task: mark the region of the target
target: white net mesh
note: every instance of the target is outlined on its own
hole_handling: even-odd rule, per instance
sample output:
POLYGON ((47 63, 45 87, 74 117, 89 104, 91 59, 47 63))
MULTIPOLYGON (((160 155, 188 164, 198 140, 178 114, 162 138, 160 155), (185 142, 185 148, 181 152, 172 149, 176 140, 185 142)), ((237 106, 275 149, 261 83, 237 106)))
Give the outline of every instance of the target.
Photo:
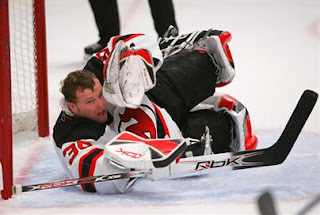
POLYGON ((10 38, 11 73, 12 103, 13 128, 13 132, 17 132, 23 130, 33 130, 37 128, 37 118, 36 79, 34 41, 34 33, 33 0, 10 0, 9 3, 10 38))

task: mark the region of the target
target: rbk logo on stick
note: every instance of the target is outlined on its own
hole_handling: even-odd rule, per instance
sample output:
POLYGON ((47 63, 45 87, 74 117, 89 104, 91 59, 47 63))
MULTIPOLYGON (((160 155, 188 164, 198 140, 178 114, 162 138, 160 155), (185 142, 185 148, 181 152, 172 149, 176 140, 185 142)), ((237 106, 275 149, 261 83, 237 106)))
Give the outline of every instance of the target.
POLYGON ((262 162, 246 161, 244 160, 246 159, 254 157, 258 155, 260 155, 264 152, 259 151, 258 152, 254 152, 246 154, 241 155, 237 155, 232 157, 221 160, 215 160, 201 161, 197 163, 195 170, 198 171, 204 170, 206 169, 223 167, 227 166, 236 167, 240 167, 238 166, 245 167, 256 166, 260 164, 262 164, 262 162))

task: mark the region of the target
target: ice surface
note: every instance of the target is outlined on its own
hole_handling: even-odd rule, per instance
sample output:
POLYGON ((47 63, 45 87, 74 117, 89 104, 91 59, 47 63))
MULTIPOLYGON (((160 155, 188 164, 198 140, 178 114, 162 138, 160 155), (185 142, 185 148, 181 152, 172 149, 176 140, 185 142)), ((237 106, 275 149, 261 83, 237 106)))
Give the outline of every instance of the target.
MULTIPOLYGON (((237 71, 236 77, 231 85, 217 90, 229 94, 243 102, 249 109, 254 129, 260 140, 259 148, 264 148, 275 142, 303 91, 308 88, 320 92, 319 70, 320 64, 320 2, 311 0, 281 1, 248 0, 244 1, 175 0, 177 22, 181 33, 210 28, 229 30, 233 36, 231 47, 237 71)), ((141 213, 200 213, 223 214, 258 214, 256 199, 264 190, 271 190, 274 195, 280 214, 294 214, 307 202, 320 193, 320 155, 319 148, 320 106, 318 102, 316 108, 288 158, 283 165, 231 172, 223 172, 197 177, 152 182, 145 179, 139 180, 130 194, 104 195, 85 193, 74 187, 24 193, 7 201, 0 201, 0 214, 70 214, 141 213)), ((50 127, 52 127, 59 113, 59 82, 70 71, 82 68, 85 64, 83 57, 83 47, 98 40, 98 35, 90 7, 86 0, 46 0, 50 111, 50 127)), ((54 153, 51 137, 40 140, 28 132, 15 137, 14 156, 14 177, 16 183, 29 184, 62 180, 66 177, 54 153)), ((143 32, 157 37, 154 31, 151 15, 147 2, 142 0, 130 1, 118 1, 120 13, 122 33, 143 32)), ((320 214, 319 206, 310 213, 320 214)))

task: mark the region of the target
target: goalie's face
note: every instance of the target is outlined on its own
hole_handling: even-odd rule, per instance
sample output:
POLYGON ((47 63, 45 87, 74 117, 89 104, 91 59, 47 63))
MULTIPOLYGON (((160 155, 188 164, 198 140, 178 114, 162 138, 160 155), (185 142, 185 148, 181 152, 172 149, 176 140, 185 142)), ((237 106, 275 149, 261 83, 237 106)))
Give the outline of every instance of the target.
POLYGON ((76 92, 77 103, 69 102, 68 103, 69 108, 75 116, 80 117, 87 118, 101 123, 106 122, 107 118, 107 102, 104 96, 103 95, 103 89, 98 79, 94 79, 95 84, 92 90, 88 88, 87 88, 83 90, 79 89, 76 92))

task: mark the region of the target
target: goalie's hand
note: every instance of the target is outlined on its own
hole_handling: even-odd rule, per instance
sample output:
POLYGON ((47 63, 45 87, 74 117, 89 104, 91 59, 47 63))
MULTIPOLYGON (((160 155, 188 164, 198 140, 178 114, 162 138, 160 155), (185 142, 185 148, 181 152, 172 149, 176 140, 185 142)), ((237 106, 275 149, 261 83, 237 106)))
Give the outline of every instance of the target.
POLYGON ((152 57, 149 51, 145 49, 137 49, 129 47, 122 41, 118 41, 109 58, 108 58, 103 70, 104 82, 104 88, 106 92, 108 101, 119 107, 138 108, 141 104, 145 92, 149 90, 155 86, 155 73, 153 67, 153 62, 152 57))

